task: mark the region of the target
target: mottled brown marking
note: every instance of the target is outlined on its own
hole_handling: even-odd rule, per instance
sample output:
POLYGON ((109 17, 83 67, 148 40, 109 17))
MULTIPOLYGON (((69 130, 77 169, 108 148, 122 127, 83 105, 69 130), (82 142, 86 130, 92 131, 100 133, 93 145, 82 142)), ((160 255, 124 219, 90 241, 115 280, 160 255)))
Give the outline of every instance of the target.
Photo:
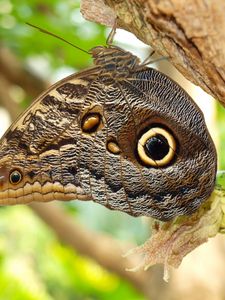
POLYGON ((88 88, 86 86, 79 84, 66 83, 56 89, 59 93, 67 97, 72 99, 73 98, 78 98, 78 99, 82 98, 87 94, 88 88))

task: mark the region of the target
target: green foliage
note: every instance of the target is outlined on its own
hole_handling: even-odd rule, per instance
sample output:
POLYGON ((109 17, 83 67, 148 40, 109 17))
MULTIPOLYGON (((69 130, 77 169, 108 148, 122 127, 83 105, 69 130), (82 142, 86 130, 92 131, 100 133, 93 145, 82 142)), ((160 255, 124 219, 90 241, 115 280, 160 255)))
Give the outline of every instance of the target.
POLYGON ((142 296, 137 294, 131 286, 124 282, 114 275, 107 272, 94 262, 86 258, 80 256, 72 250, 64 245, 60 244, 52 232, 25 206, 18 206, 14 207, 1 208, 0 211, 1 216, 0 221, 0 300, 50 300, 99 299, 103 300, 114 299, 144 299, 142 296))
POLYGON ((217 172, 216 183, 216 189, 223 192, 224 195, 225 189, 225 171, 223 170, 224 171, 219 171, 217 172))
POLYGON ((217 106, 217 123, 219 142, 219 152, 218 150, 219 156, 219 167, 221 170, 225 170, 225 157, 224 153, 225 145, 225 128, 224 124, 225 114, 225 110, 223 106, 219 104, 217 106))
POLYGON ((86 66, 90 63, 90 56, 68 45, 49 35, 44 34, 26 24, 28 22, 58 35, 86 50, 98 45, 105 43, 105 27, 92 23, 83 20, 79 10, 79 1, 74 0, 66 1, 11 0, 1 0, 0 9, 0 36, 2 40, 22 58, 26 59, 31 56, 36 56, 45 55, 46 59, 50 62, 52 68, 56 68, 63 65, 71 66, 76 68, 80 68, 86 66))

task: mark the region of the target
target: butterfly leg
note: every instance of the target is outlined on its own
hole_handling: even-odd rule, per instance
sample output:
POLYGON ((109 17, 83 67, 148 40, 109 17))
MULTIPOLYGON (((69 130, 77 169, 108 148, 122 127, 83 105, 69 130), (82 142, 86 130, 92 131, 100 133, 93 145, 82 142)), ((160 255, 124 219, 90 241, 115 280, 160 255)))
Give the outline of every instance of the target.
POLYGON ((108 37, 106 41, 106 43, 109 47, 110 46, 113 44, 113 40, 116 33, 117 25, 117 19, 115 19, 115 21, 111 31, 110 32, 108 37))

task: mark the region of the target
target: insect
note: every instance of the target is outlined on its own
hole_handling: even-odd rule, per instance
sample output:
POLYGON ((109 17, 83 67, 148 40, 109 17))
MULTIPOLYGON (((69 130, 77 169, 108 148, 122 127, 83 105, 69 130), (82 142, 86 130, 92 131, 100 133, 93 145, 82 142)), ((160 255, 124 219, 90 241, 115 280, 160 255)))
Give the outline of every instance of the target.
POLYGON ((65 78, 49 88, 12 124, 0 141, 0 205, 22 204, 37 201, 44 202, 54 200, 93 200, 111 209, 125 212, 133 216, 149 216, 164 221, 169 220, 176 216, 193 213, 211 193, 214 187, 216 170, 216 150, 206 127, 202 112, 183 89, 178 84, 162 73, 141 63, 138 57, 112 44, 111 39, 107 46, 98 46, 89 51, 93 58, 94 66, 65 78))

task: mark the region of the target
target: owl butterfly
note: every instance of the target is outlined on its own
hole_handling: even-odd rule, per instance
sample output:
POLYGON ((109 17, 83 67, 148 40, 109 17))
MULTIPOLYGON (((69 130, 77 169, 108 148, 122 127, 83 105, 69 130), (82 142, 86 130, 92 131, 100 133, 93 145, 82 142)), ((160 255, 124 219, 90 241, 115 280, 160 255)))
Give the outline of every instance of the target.
POLYGON ((157 70, 146 67, 135 55, 109 43, 105 46, 94 47, 89 51, 94 61, 94 66, 65 78, 52 86, 39 97, 11 126, 0 141, 0 205, 22 204, 37 201, 44 202, 54 200, 93 200, 111 209, 125 212, 133 216, 150 216, 165 222, 176 216, 193 213, 211 193, 214 187, 216 168, 216 151, 205 124, 203 114, 185 91, 175 82, 157 70))

